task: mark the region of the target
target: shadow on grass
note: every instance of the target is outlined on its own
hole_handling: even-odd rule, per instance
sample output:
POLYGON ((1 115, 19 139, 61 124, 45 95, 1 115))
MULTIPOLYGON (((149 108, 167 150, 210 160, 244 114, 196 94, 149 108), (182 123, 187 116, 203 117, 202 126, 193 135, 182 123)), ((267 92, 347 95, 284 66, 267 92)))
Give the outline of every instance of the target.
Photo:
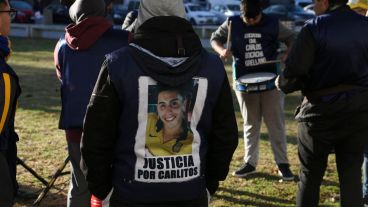
POLYGON ((240 179, 243 179, 248 180, 249 178, 249 180, 257 178, 263 178, 268 181, 272 182, 276 182, 281 179, 280 178, 279 176, 273 175, 267 173, 259 172, 255 172, 255 173, 247 175, 247 176, 240 179))
POLYGON ((36 110, 52 113, 59 113, 61 104, 60 99, 60 95, 59 82, 55 74, 54 70, 31 67, 18 66, 16 63, 12 65, 14 69, 17 73, 19 77, 22 90, 22 93, 19 100, 19 107, 23 109, 36 110))
POLYGON ((251 206, 266 207, 283 207, 292 205, 295 202, 285 199, 262 195, 246 191, 243 191, 225 188, 220 188, 218 189, 222 191, 231 194, 231 196, 221 195, 215 195, 216 198, 225 200, 229 202, 230 202, 244 206, 253 205, 251 206), (255 198, 255 199, 264 201, 265 202, 256 201, 252 201, 250 200, 235 198, 240 196, 245 196, 255 198), (269 204, 271 203, 280 203, 278 204, 269 204))
MULTIPOLYGON (((34 201, 36 200, 38 196, 42 189, 36 188, 32 186, 22 185, 20 185, 20 191, 22 191, 21 195, 16 197, 14 207, 23 206, 33 206, 34 201)), ((55 193, 54 191, 48 193, 45 198, 41 201, 40 206, 64 207, 66 205, 66 201, 67 199, 66 195, 59 190, 58 189, 55 193)))
MULTIPOLYGON (((295 136, 288 135, 287 138, 287 143, 293 145, 297 145, 297 137, 295 136)), ((269 135, 266 133, 261 133, 260 138, 261 140, 265 141, 269 141, 269 135)))
POLYGON ((326 186, 333 186, 339 188, 339 183, 334 181, 328 180, 323 180, 321 185, 326 186))

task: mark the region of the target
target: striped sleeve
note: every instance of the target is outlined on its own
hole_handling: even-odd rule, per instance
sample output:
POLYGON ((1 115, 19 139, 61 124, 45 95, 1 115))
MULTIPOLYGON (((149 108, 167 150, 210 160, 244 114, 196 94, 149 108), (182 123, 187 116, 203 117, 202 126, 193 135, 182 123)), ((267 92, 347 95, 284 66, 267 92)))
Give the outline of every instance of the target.
POLYGON ((12 114, 13 101, 15 94, 14 86, 13 85, 15 84, 13 79, 9 74, 5 73, 0 73, 0 117, 1 115, 0 122, 0 135, 4 130, 7 126, 10 117, 13 113, 12 114))

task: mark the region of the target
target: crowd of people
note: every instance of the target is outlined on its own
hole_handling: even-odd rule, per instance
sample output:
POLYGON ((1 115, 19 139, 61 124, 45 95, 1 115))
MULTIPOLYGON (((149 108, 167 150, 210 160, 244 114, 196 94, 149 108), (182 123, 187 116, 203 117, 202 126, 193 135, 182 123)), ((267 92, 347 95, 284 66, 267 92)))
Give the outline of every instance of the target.
MULTIPOLYGON (((69 7, 69 14, 74 23, 67 26, 65 36, 56 43, 54 54, 54 61, 61 88, 61 110, 59 128, 65 130, 71 166, 70 186, 66 203, 68 207, 110 206, 115 207, 208 207, 212 196, 218 190, 219 182, 226 179, 234 152, 238 144, 238 130, 231 91, 232 87, 239 104, 244 124, 244 164, 231 174, 237 177, 245 177, 256 171, 259 157, 260 128, 263 119, 266 125, 279 176, 287 182, 295 179, 288 160, 284 116, 284 95, 300 90, 303 98, 296 110, 295 117, 298 123, 298 155, 300 162, 298 189, 296 200, 296 207, 318 207, 320 187, 326 168, 329 154, 335 153, 340 186, 340 204, 344 207, 362 207, 368 203, 368 155, 367 151, 368 123, 368 41, 366 35, 368 31, 368 3, 364 0, 315 0, 316 17, 307 21, 298 34, 290 30, 275 18, 262 13, 262 4, 260 0, 240 0, 241 14, 227 19, 211 36, 211 45, 217 55, 204 49, 191 24, 185 18, 183 0, 141 0, 139 11, 132 11, 127 17, 122 30, 113 29, 107 14, 112 1, 96 0, 62 1, 69 7), (232 57, 233 83, 231 88, 222 60, 232 57), (284 54, 278 54, 279 43, 284 43, 288 47, 284 54), (362 186, 362 165, 364 181, 362 186)), ((0 207, 12 207, 18 190, 16 178, 16 144, 18 137, 14 129, 14 123, 17 100, 21 92, 17 75, 7 62, 11 52, 11 45, 9 40, 10 22, 17 12, 9 6, 8 0, 0 0, 0 198, 0 207)))

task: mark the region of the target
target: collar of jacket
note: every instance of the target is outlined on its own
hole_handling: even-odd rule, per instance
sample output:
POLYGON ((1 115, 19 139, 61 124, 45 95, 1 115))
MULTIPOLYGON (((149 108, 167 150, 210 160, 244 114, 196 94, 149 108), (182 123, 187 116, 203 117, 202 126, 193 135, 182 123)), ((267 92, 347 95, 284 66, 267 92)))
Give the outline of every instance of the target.
POLYGON ((103 17, 89 17, 76 24, 71 24, 66 27, 66 31, 65 38, 68 45, 71 49, 76 50, 85 50, 91 47, 108 29, 112 27, 111 23, 103 17))
POLYGON ((349 6, 344 4, 337 4, 335 5, 331 5, 326 12, 327 13, 335 12, 346 11, 351 10, 349 6))

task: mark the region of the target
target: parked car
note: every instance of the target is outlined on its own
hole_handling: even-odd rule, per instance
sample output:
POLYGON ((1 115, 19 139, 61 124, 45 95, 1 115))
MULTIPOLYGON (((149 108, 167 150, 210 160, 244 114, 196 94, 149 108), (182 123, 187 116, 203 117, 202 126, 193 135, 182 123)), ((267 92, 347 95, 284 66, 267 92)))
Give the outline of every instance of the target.
POLYGON ((207 9, 210 9, 210 2, 209 4, 208 0, 184 0, 185 5, 187 3, 189 3, 198 4, 203 7, 207 9))
POLYGON ((305 11, 314 15, 315 15, 314 6, 314 4, 310 4, 302 8, 305 10, 305 11))
POLYGON ((204 25, 217 24, 219 23, 218 18, 215 14, 208 10, 197 4, 187 3, 189 4, 185 4, 185 9, 187 17, 188 20, 194 25, 204 25))
POLYGON ((302 7, 302 8, 308 5, 313 3, 313 0, 294 0, 295 5, 302 7))
POLYGON ((46 9, 51 11, 52 13, 53 23, 56 24, 68 24, 72 23, 72 21, 69 16, 69 11, 67 7, 67 6, 60 4, 58 0, 54 0, 53 2, 46 7, 46 9))
POLYGON ((18 11, 14 20, 13 21, 17 23, 33 23, 34 21, 34 12, 31 4, 28 3, 24 1, 13 0, 8 3, 10 3, 10 7, 15 9, 18 11))
POLYGON ((240 4, 238 1, 234 1, 228 2, 224 1, 226 2, 223 4, 215 4, 211 6, 211 11, 216 14, 218 18, 220 23, 224 22, 227 18, 236 15, 240 15, 240 4))
POLYGON ((277 5, 272 5, 263 10, 264 13, 269 15, 278 17, 280 21, 294 21, 296 26, 303 25, 305 21, 314 17, 314 15, 305 11, 300 7, 293 4, 275 4, 277 5))

